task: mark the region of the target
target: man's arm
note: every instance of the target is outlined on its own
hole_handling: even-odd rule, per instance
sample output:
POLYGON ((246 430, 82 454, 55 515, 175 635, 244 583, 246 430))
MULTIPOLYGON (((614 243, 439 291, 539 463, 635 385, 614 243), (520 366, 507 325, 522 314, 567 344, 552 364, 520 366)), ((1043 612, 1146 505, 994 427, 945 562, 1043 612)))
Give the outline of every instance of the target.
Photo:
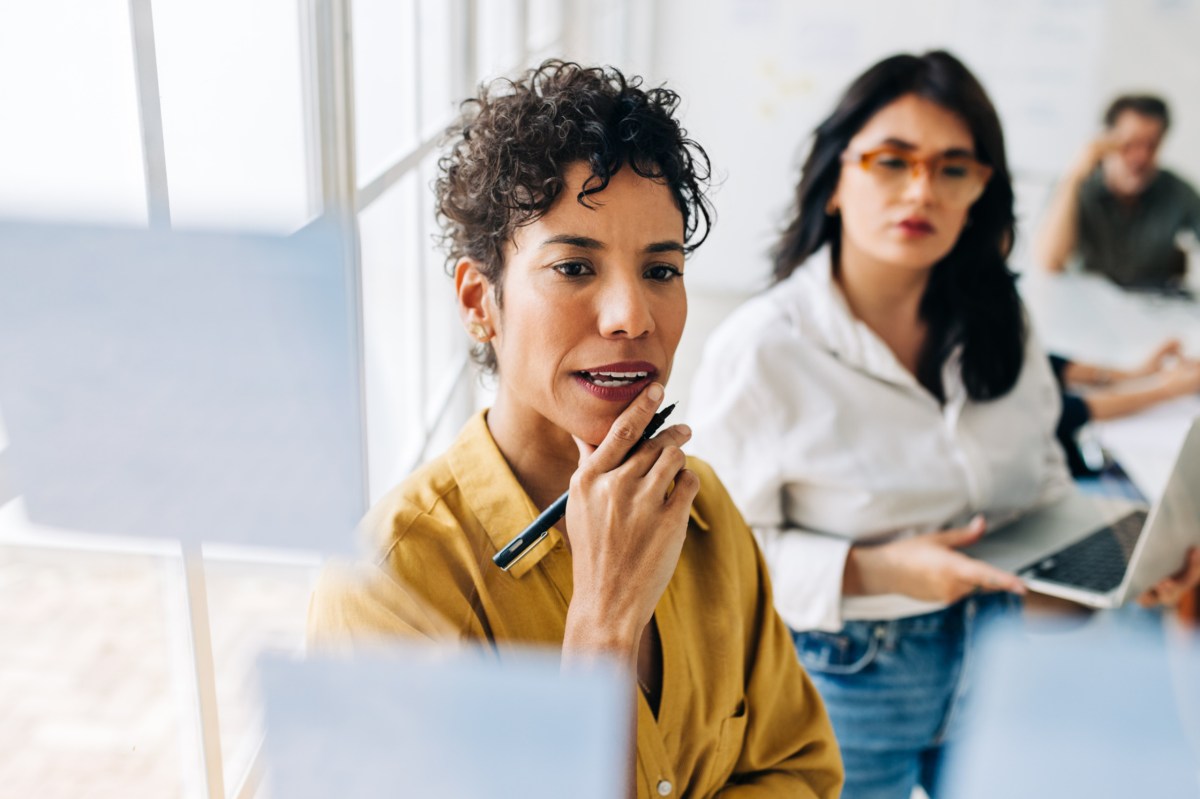
POLYGON ((1079 224, 1079 195, 1081 187, 1111 145, 1107 138, 1100 138, 1090 142, 1057 186, 1034 244, 1034 253, 1039 265, 1051 272, 1060 272, 1064 270, 1071 255, 1076 248, 1079 224))

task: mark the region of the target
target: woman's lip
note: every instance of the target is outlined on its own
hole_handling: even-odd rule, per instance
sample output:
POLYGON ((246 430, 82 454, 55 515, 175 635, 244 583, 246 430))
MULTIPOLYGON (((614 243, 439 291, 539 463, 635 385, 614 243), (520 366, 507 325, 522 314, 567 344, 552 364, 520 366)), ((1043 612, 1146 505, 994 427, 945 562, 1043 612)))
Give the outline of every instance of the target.
POLYGON ((897 224, 905 232, 911 233, 924 234, 930 234, 934 232, 934 227, 928 221, 917 219, 906 219, 897 224))
POLYGON ((657 368, 652 364, 648 362, 638 361, 622 361, 578 370, 576 371, 593 373, 600 372, 645 372, 653 374, 657 374, 657 368))
MULTIPOLYGON (((650 371, 646 377, 620 386, 600 386, 588 380, 579 373, 571 375, 577 384, 594 396, 603 400, 617 402, 631 402, 648 385, 653 382, 657 375, 656 371, 650 371)), ((602 371, 648 371, 644 369, 617 369, 610 367, 604 367, 602 371)))

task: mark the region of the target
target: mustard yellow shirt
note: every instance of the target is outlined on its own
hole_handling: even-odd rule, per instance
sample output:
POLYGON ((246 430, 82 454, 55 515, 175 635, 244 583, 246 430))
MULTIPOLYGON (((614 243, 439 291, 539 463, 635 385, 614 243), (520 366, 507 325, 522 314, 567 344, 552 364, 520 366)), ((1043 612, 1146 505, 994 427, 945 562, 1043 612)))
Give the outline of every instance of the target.
MULTIPOLYGON (((841 759, 823 704, 797 659, 789 631, 773 609, 766 568, 746 524, 709 466, 691 457, 687 465, 701 480, 679 564, 655 610, 662 651, 662 685, 657 718, 639 690, 637 701, 637 792, 640 797, 837 797, 843 780, 841 759)), ((510 470, 480 414, 471 419, 447 452, 406 479, 369 512, 363 523, 378 552, 367 571, 326 568, 315 590, 309 616, 309 641, 318 646, 339 647, 389 636, 455 637, 488 641, 501 657, 508 641, 561 647, 572 588, 571 554, 556 529, 506 574, 490 558, 537 516, 537 510, 510 470)))

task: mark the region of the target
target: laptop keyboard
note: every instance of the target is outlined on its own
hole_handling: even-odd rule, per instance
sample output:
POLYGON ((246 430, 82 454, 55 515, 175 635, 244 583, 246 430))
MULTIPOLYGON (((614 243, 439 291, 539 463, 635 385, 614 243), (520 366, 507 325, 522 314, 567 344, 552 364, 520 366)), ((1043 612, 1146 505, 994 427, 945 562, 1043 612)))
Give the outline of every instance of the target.
POLYGON ((1102 593, 1113 590, 1120 585, 1147 516, 1145 511, 1137 510, 1039 562, 1025 572, 1028 576, 1102 593))

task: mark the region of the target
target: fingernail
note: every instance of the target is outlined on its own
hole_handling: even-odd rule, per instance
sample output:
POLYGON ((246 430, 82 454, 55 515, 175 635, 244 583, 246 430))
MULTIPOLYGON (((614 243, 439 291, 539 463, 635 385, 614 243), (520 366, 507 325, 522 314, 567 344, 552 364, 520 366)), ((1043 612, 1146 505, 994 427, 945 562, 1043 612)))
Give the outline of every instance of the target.
POLYGON ((647 395, 649 399, 656 402, 662 399, 664 392, 663 388, 660 384, 652 383, 647 390, 647 395))
POLYGON ((677 430, 683 435, 688 436, 692 436, 692 430, 688 425, 684 424, 677 425, 677 430))

